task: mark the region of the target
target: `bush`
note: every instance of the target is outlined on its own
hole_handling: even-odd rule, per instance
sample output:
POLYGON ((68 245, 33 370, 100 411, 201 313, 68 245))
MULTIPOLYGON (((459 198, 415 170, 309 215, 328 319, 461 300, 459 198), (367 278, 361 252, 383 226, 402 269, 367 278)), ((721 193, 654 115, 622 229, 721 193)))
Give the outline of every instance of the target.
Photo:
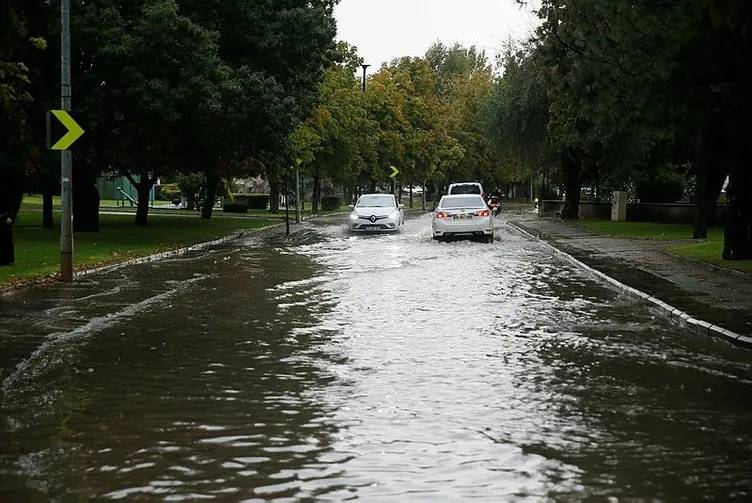
POLYGON ((248 207, 246 204, 237 202, 225 202, 223 205, 223 211, 227 213, 247 213, 248 207))
POLYGON ((638 182, 636 188, 637 198, 643 203, 673 203, 679 200, 683 197, 685 179, 678 173, 665 169, 663 169, 649 177, 638 182))
POLYGON ((252 209, 263 210, 268 208, 269 204, 270 196, 267 194, 234 194, 233 197, 236 203, 244 204, 248 209, 252 209))
POLYGON ((340 207, 341 203, 341 199, 336 196, 326 196, 321 198, 321 209, 324 211, 332 211, 336 210, 340 207))
POLYGON ((186 197, 187 207, 190 209, 196 209, 200 207, 205 196, 205 192, 206 180, 204 175, 199 173, 191 173, 187 174, 178 175, 177 184, 183 196, 186 197))
POLYGON ((164 184, 156 187, 155 191, 156 199, 164 201, 171 201, 175 200, 180 199, 182 194, 180 189, 176 183, 171 183, 167 184, 164 184))

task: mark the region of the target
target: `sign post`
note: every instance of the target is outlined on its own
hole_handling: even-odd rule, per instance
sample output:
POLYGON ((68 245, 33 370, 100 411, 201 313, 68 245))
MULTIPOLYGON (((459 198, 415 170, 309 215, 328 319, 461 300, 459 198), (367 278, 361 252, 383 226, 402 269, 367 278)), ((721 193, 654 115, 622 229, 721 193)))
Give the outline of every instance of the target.
MULTIPOLYGON (((73 256, 72 209, 72 155, 70 151, 64 148, 61 152, 61 203, 62 209, 60 243, 60 271, 62 280, 68 282, 73 281, 73 256)), ((70 44, 70 0, 61 0, 61 108, 66 112, 71 111, 71 93, 70 44)))
POLYGON ((70 26, 70 0, 61 0, 61 110, 53 110, 47 113, 47 134, 48 148, 61 151, 61 213, 60 254, 60 274, 63 281, 69 282, 73 280, 73 238, 72 225, 73 221, 72 202, 72 154, 70 150, 71 145, 85 132, 69 113, 72 107, 71 97, 70 26), (65 135, 53 144, 52 140, 52 119, 53 115, 66 129, 65 135))

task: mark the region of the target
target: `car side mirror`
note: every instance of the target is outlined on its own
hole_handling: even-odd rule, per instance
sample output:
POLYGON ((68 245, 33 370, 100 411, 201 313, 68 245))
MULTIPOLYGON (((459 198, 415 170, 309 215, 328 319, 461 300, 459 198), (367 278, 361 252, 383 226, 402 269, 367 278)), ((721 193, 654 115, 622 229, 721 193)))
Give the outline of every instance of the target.
POLYGON ((399 209, 403 209, 404 208, 404 204, 399 204, 398 207, 399 209))
POLYGON ((348 205, 348 207, 352 212, 354 209, 354 205, 350 204, 352 205, 348 205))

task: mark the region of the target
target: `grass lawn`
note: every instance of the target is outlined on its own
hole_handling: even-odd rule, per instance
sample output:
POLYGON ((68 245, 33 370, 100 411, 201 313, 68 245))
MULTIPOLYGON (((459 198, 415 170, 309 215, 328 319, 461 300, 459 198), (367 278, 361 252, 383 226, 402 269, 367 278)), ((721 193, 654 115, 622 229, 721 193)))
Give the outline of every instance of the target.
POLYGON ((688 243, 674 246, 668 249, 673 253, 692 259, 707 262, 722 267, 749 273, 752 273, 752 261, 728 261, 721 258, 723 246, 723 228, 709 228, 707 240, 692 240, 693 226, 684 224, 666 224, 646 222, 614 222, 606 220, 581 220, 577 224, 585 229, 597 234, 623 238, 669 240, 688 240, 688 243))
POLYGON ((730 261, 722 259, 723 241, 722 237, 719 239, 709 239, 706 241, 700 241, 696 243, 676 246, 670 250, 679 255, 713 264, 721 267, 733 269, 752 274, 752 260, 736 261, 730 261))
MULTIPOLYGON (((219 216, 209 220, 176 216, 151 215, 147 227, 136 227, 133 223, 134 215, 101 215, 101 230, 97 233, 76 233, 75 238, 75 264, 77 269, 119 262, 135 257, 148 255, 214 239, 242 229, 259 228, 280 222, 278 220, 237 218, 219 216)), ((16 251, 16 263, 10 266, 0 267, 0 285, 47 276, 59 270, 59 221, 56 214, 55 229, 45 229, 40 226, 41 211, 25 209, 21 211, 14 232, 16 251)))
MULTIPOLYGON (((604 235, 623 238, 646 239, 671 240, 691 239, 693 232, 693 226, 684 224, 667 224, 647 222, 614 222, 607 220, 581 220, 577 223, 582 227, 594 233, 604 235)), ((709 231, 709 240, 723 239, 723 230, 720 228, 711 228, 709 231)))

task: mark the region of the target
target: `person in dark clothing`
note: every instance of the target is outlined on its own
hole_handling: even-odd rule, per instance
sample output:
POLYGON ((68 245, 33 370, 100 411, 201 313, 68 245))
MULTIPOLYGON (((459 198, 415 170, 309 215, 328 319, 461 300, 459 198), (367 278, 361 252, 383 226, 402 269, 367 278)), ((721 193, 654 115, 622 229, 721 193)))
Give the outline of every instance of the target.
POLYGON ((8 182, 0 187, 0 266, 11 264, 15 262, 15 256, 12 227, 19 209, 22 197, 20 190, 20 186, 14 178, 10 176, 1 182, 8 182))
POLYGON ((13 219, 8 211, 4 211, 0 208, 0 266, 15 263, 15 258, 13 238, 12 227, 13 219))

